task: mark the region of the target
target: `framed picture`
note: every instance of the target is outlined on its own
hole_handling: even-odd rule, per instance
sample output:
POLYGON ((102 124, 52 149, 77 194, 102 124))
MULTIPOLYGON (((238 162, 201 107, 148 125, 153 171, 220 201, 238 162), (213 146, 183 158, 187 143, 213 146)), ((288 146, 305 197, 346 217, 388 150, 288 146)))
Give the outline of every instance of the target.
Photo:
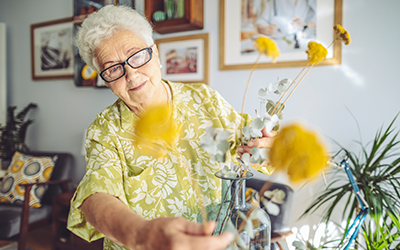
POLYGON ((31 24, 31 51, 32 73, 32 79, 35 80, 52 79, 73 78, 74 59, 73 52, 73 26, 72 17, 35 24, 31 24))
POLYGON ((132 8, 135 9, 135 0, 114 0, 116 1, 116 5, 124 5, 132 8))
MULTIPOLYGON (((84 20, 91 14, 98 11, 103 7, 107 5, 122 5, 127 6, 131 8, 135 7, 135 0, 74 0, 74 15, 73 36, 76 37, 78 29, 81 25, 84 20)), ((107 88, 105 82, 100 78, 96 72, 85 63, 79 54, 78 48, 75 45, 73 49, 74 57, 74 73, 73 75, 75 86, 80 87, 90 87, 107 88)))
POLYGON ((262 56, 256 68, 268 68, 291 67, 305 66, 308 62, 306 53, 307 47, 309 41, 315 41, 321 44, 328 49, 327 59, 323 60, 319 65, 341 64, 341 42, 335 42, 332 46, 328 47, 334 40, 334 34, 333 25, 342 23, 342 0, 298 0, 296 6, 290 4, 286 1, 272 0, 220 0, 220 70, 252 69, 258 55, 253 43, 254 38, 263 35, 270 37, 275 41, 280 51, 280 56, 277 58, 276 63, 272 63, 272 58, 262 56))
MULTIPOLYGON (((75 86, 80 87, 107 87, 104 81, 98 76, 97 72, 88 66, 81 57, 79 53, 78 49, 75 45, 73 48, 74 56, 74 80, 75 86)), ((73 30, 73 34, 75 38, 78 30, 81 24, 82 23, 74 23, 73 30)))
POLYGON ((186 83, 203 83, 208 84, 208 33, 202 34, 185 36, 160 39, 156 40, 155 42, 158 48, 161 63, 163 67, 161 69, 163 78, 168 80, 186 83))
POLYGON ((74 0, 74 18, 75 22, 81 22, 88 17, 88 15, 97 11, 106 5, 124 5, 133 8, 135 8, 135 0, 74 0))

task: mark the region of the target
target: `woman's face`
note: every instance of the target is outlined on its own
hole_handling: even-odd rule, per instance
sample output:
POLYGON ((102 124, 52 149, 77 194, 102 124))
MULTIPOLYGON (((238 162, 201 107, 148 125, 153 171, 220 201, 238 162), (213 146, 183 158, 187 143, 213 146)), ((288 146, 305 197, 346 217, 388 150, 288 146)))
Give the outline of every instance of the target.
MULTIPOLYGON (((161 80, 161 73, 158 52, 155 44, 151 47, 153 51, 151 60, 146 64, 139 68, 135 69, 126 64, 124 67, 126 72, 124 76, 115 81, 108 83, 111 89, 134 113, 139 114, 148 105, 153 102, 160 102, 166 100, 166 91, 161 80)), ((117 63, 125 62, 131 55, 140 50, 147 47, 146 43, 143 41, 132 32, 125 30, 120 30, 111 37, 100 44, 96 50, 96 55, 101 71, 117 63)))

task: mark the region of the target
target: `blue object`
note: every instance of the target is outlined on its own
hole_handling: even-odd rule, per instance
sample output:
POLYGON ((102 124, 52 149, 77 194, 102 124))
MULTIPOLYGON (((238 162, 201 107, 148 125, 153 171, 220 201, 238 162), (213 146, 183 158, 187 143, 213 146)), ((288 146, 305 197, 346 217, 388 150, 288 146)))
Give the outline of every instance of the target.
POLYGON ((367 215, 369 211, 368 205, 363 197, 360 192, 358 185, 357 185, 351 170, 347 162, 348 157, 348 153, 346 150, 346 156, 344 160, 340 163, 340 167, 344 169, 348 177, 357 198, 361 206, 361 210, 358 214, 353 222, 345 233, 344 239, 341 242, 338 247, 344 250, 348 250, 351 244, 355 239, 367 215), (349 233, 353 230, 351 234, 349 233))

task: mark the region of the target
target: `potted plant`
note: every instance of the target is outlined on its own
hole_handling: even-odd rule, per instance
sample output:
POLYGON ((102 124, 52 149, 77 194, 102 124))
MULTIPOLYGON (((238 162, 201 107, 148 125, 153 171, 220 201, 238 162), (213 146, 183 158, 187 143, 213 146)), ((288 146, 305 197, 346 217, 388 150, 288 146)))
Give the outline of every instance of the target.
MULTIPOLYGON (((399 200, 400 194, 400 153, 398 148, 400 141, 398 138, 399 132, 393 128, 394 123, 399 114, 398 113, 386 129, 380 128, 371 142, 365 145, 360 141, 356 142, 360 145, 360 153, 350 151, 339 144, 341 150, 347 152, 348 164, 361 193, 364 198, 369 210, 368 216, 360 230, 363 240, 363 244, 356 244, 356 248, 361 247, 364 249, 400 249, 399 236, 400 225, 399 220, 400 216, 400 204, 399 200)), ((357 197, 353 191, 353 188, 343 169, 332 167, 327 174, 330 181, 325 189, 312 203, 305 211, 302 215, 302 217, 315 212, 322 206, 328 206, 322 213, 322 222, 327 223, 330 219, 332 214, 335 209, 339 209, 343 210, 343 219, 347 221, 345 230, 348 230, 359 210, 357 197)))
POLYGON ((0 124, 0 159, 6 161, 10 161, 15 151, 27 152, 28 148, 25 142, 26 132, 29 125, 33 123, 32 119, 25 120, 27 113, 32 109, 36 108, 38 106, 34 103, 30 103, 15 116, 14 114, 17 107, 13 106, 8 107, 7 112, 7 119, 5 125, 0 124))

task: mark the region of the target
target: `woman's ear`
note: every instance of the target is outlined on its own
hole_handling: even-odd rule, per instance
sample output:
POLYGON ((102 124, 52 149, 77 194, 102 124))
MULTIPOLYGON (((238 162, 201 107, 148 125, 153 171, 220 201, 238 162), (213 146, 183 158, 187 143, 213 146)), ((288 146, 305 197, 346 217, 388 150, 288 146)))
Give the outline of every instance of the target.
POLYGON ((153 52, 157 55, 158 58, 159 56, 159 54, 158 49, 156 44, 153 44, 152 47, 153 52))
POLYGON ((155 55, 157 55, 157 58, 160 65, 160 69, 162 67, 161 62, 159 56, 159 52, 156 44, 153 44, 152 47, 152 49, 155 55))

